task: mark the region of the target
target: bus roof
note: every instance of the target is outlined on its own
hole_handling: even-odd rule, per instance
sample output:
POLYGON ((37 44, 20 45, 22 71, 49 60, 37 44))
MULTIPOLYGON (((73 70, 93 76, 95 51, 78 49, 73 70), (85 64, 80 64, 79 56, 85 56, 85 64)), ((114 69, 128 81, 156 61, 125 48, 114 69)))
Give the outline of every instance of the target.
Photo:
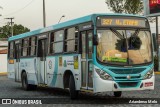
POLYGON ((94 18, 98 16, 108 16, 106 15, 111 16, 129 16, 145 18, 144 16, 141 16, 129 14, 121 14, 109 13, 111 14, 107 13, 105 14, 93 14, 82 17, 75 19, 71 20, 61 23, 50 26, 49 27, 41 28, 40 29, 25 33, 10 37, 8 40, 9 41, 15 40, 31 36, 43 33, 54 30, 69 26, 70 26, 82 23, 90 21, 95 21, 91 19, 94 18))

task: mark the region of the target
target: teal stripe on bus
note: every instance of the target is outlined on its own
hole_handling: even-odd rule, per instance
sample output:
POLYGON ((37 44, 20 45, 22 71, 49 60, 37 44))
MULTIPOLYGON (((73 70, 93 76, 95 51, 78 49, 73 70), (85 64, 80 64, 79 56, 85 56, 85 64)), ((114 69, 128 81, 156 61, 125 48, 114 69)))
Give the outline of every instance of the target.
POLYGON ((41 34, 46 32, 55 30, 66 27, 78 24, 87 22, 91 21, 94 22, 94 26, 96 23, 96 17, 99 16, 105 16, 103 15, 108 16, 106 15, 111 16, 126 16, 141 17, 146 18, 143 16, 141 16, 129 14, 117 14, 113 13, 115 14, 109 13, 111 14, 106 13, 108 14, 93 14, 82 17, 68 21, 58 24, 53 25, 45 28, 42 28, 29 32, 14 36, 10 37, 9 40, 10 41, 19 39, 35 35, 41 34))
POLYGON ((55 63, 53 76, 51 84, 51 86, 55 86, 57 78, 58 68, 58 57, 55 57, 55 63))

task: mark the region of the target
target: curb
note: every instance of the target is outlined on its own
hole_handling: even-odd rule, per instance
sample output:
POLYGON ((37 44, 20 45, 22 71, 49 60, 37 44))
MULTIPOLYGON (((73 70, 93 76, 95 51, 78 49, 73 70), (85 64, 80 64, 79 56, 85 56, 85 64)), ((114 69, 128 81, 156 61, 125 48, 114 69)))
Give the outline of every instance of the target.
POLYGON ((5 76, 9 73, 6 72, 0 72, 0 76, 5 76))
POLYGON ((155 72, 155 74, 160 74, 160 72, 155 72))

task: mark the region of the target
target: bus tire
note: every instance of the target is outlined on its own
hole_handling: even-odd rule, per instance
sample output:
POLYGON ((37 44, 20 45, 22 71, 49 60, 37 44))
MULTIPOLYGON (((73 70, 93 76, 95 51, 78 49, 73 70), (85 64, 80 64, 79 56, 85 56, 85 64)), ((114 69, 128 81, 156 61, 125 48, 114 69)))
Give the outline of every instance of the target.
POLYGON ((77 99, 78 97, 78 91, 76 91, 75 82, 73 75, 70 75, 69 83, 69 87, 70 97, 72 99, 77 99))
POLYGON ((32 90, 36 90, 37 89, 37 85, 33 85, 29 84, 30 89, 32 90))
POLYGON ((117 97, 121 97, 122 93, 122 91, 116 91, 115 93, 114 91, 114 96, 117 97))
POLYGON ((28 83, 27 76, 26 72, 23 72, 22 75, 22 88, 27 91, 30 89, 30 85, 28 83))

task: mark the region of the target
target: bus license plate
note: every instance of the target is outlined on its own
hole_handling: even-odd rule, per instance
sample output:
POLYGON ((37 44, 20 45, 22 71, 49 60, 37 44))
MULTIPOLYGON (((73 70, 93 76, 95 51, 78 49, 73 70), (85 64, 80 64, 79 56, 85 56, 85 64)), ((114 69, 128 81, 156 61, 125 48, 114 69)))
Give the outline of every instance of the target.
POLYGON ((153 86, 153 82, 147 82, 146 84, 145 82, 145 87, 153 86))

